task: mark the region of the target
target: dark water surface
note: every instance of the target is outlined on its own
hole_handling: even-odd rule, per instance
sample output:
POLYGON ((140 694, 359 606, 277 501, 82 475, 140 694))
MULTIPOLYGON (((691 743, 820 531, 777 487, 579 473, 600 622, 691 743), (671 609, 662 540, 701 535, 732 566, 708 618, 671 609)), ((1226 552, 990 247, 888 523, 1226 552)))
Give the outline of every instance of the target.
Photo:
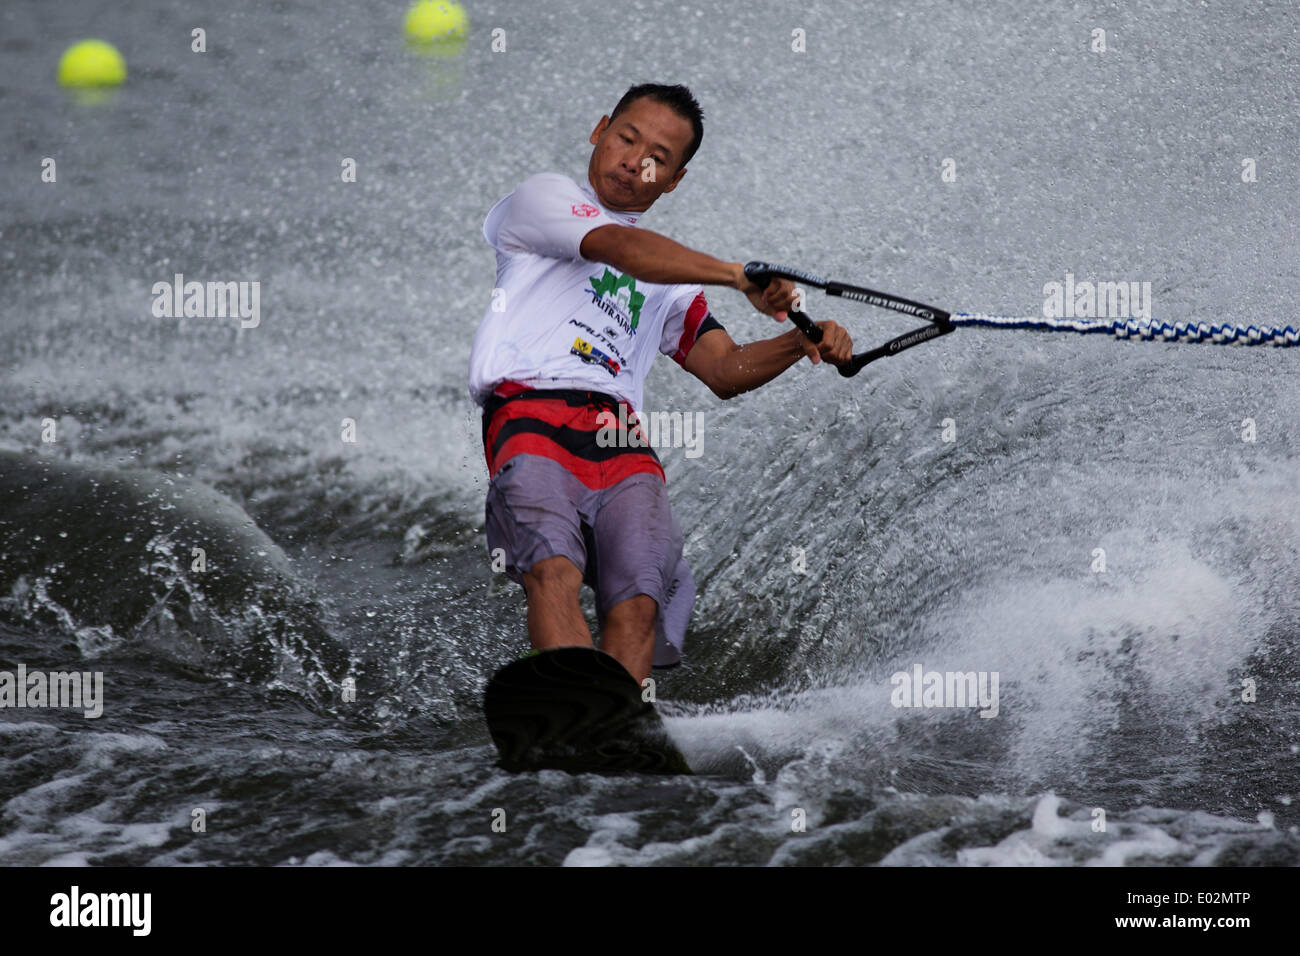
MULTIPOLYGON (((401 43, 402 3, 58 4, 13 0, 0 14, 0 443, 7 482, 41 459, 99 469, 99 483, 36 515, 20 480, 0 504, 0 670, 102 672, 104 716, 50 708, 0 710, 0 863, 621 864, 1293 864, 1300 860, 1300 682, 1299 392, 1293 351, 1164 344, 965 329, 846 379, 805 363, 763 389, 724 404, 665 360, 647 382, 647 407, 704 415, 703 455, 661 449, 699 590, 685 666, 660 677, 661 706, 697 778, 508 775, 497 769, 479 705, 487 675, 527 646, 522 593, 490 569, 481 527, 486 475, 466 379, 469 345, 493 284, 493 257, 479 230, 488 207, 532 171, 585 172, 590 129, 633 81, 687 82, 706 110, 704 145, 681 186, 651 209, 643 224, 727 260, 779 260, 960 310, 1038 313, 1046 281, 1150 280, 1158 319, 1278 323, 1297 298, 1297 11, 1290 5, 916 3, 741 4, 472 3, 472 41, 457 57, 423 58, 401 43), (166 529, 173 486, 114 517, 100 498, 127 467, 210 484, 240 512, 201 512, 193 527, 261 529, 270 544, 209 555, 227 567, 269 561, 255 592, 205 592, 187 571, 190 539, 166 529), (261 321, 154 318, 151 287, 174 277, 261 283, 261 321), (1000 675, 999 713, 893 707, 890 675, 915 667, 1000 675), (130 63, 128 84, 93 104, 53 84, 58 54, 87 34, 114 41, 130 63), (189 51, 194 26, 208 30, 208 54, 189 51), (43 157, 57 159, 57 184, 38 181, 43 157), (790 52, 793 28, 807 30, 807 53, 790 52), (344 158, 358 161, 357 183, 340 181, 344 158), (1088 50, 1097 27, 1107 29, 1107 53, 1088 50), (493 28, 506 30, 506 52, 489 52, 493 28), (356 443, 339 441, 342 419, 356 421, 356 443)), ((861 306, 814 297, 807 308, 873 346, 912 326, 861 306)), ((733 291, 709 289, 713 312, 740 342, 781 332, 733 291)))

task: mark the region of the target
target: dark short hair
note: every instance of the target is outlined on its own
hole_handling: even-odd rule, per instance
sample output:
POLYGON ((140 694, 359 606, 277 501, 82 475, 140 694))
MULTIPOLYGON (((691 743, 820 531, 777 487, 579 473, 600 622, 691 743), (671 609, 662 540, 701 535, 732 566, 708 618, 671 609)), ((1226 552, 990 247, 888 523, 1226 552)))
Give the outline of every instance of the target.
POLYGON ((650 98, 669 107, 680 116, 690 122, 693 130, 693 137, 678 165, 678 169, 686 165, 697 151, 702 141, 703 133, 703 113, 698 103, 688 88, 683 85, 668 85, 648 83, 633 86, 628 89, 619 101, 611 115, 611 122, 633 102, 644 97, 650 98))

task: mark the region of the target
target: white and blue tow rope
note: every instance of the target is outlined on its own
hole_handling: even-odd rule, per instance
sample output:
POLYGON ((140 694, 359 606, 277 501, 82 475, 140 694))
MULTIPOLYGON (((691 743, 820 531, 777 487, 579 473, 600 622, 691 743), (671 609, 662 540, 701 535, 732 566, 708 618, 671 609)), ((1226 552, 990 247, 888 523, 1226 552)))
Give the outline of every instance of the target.
POLYGON ((974 312, 952 313, 949 321, 956 326, 973 326, 1050 331, 1070 331, 1082 334, 1107 334, 1123 339, 1135 338, 1139 339, 1229 345, 1272 345, 1276 347, 1291 347, 1300 345, 1300 329, 1289 325, 1284 327, 1180 322, 1170 323, 1156 320, 1116 319, 1107 320, 1052 318, 1029 316, 1011 316, 974 312))

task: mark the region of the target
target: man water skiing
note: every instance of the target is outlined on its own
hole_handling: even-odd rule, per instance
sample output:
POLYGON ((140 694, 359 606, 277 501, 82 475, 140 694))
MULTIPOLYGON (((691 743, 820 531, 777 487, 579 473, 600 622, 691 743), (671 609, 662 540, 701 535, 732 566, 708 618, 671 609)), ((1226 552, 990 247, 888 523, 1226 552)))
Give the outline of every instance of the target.
POLYGON ((783 322, 794 302, 794 283, 776 278, 763 290, 745 278, 742 263, 719 260, 636 225, 643 211, 679 184, 702 139, 702 112, 687 87, 646 84, 631 87, 591 133, 592 150, 585 183, 557 173, 533 174, 491 208, 483 230, 497 257, 496 287, 473 341, 469 381, 471 398, 483 408, 483 439, 490 481, 485 508, 489 553, 504 553, 507 575, 526 589, 529 636, 534 649, 594 644, 578 600, 583 581, 594 589, 603 650, 618 659, 639 684, 656 667, 679 663, 695 588, 657 454, 643 441, 597 442, 600 430, 641 408, 643 382, 657 351, 667 354, 724 400, 764 385, 803 358, 840 364, 853 355, 848 332, 834 322, 819 322, 824 338, 814 345, 797 330, 738 346, 709 312, 702 285, 726 286, 744 292, 756 309, 783 322))

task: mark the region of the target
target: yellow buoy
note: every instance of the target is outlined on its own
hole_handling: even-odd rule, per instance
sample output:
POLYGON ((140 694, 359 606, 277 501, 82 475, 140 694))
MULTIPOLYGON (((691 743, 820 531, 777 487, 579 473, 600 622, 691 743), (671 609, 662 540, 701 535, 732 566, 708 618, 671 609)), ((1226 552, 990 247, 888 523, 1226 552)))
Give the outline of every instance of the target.
POLYGON ((420 0, 411 6, 406 15, 404 29, 408 40, 418 44, 427 44, 463 41, 467 36, 469 27, 468 18, 462 6, 453 0, 420 0))
POLYGON ((74 44, 63 55, 59 64, 57 77, 60 84, 67 87, 86 87, 117 86, 125 80, 127 71, 125 61, 115 47, 103 40, 89 39, 74 44))

